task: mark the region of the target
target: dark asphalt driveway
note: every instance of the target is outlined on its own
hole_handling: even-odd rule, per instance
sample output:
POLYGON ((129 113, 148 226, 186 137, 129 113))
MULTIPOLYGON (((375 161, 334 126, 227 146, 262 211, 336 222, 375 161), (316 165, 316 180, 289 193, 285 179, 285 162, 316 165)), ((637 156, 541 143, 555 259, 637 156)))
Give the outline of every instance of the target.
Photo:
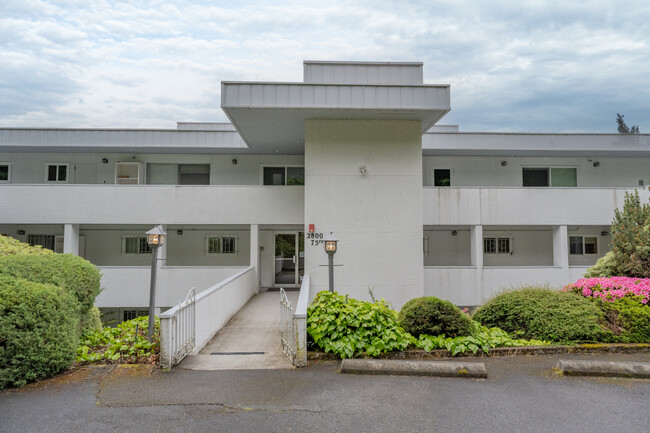
POLYGON ((173 370, 168 372, 135 371, 123 368, 88 368, 25 388, 0 392, 0 432, 266 432, 376 432, 380 431, 403 432, 647 432, 650 428, 650 380, 610 378, 560 377, 552 370, 558 359, 594 359, 650 362, 650 353, 615 355, 563 355, 483 359, 488 371, 488 379, 472 379, 342 375, 337 372, 340 363, 326 362, 298 370, 212 371, 173 370))

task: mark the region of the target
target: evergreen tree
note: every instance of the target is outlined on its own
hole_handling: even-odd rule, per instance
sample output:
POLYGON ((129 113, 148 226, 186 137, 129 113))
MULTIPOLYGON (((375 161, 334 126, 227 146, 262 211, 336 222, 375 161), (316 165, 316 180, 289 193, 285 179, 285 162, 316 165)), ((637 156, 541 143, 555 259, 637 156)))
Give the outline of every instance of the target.
POLYGON ((623 118, 625 116, 618 113, 617 112, 616 121, 618 125, 618 132, 622 134, 639 134, 639 129, 638 125, 636 126, 628 127, 623 118))
POLYGON ((622 211, 618 209, 615 210, 615 216, 611 228, 613 257, 617 276, 622 276, 650 278, 650 204, 642 204, 639 195, 637 191, 633 194, 626 194, 622 211))

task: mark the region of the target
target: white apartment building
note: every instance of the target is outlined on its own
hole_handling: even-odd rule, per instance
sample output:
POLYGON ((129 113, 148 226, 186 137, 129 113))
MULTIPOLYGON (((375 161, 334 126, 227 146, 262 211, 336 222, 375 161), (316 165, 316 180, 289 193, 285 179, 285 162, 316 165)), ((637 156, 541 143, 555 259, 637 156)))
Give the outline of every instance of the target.
POLYGON ((303 82, 221 82, 222 107, 231 123, 178 123, 176 130, 0 128, 0 232, 26 242, 85 257, 101 268, 103 290, 95 304, 122 319, 145 312, 148 302, 151 255, 143 235, 156 224, 162 224, 169 237, 161 252, 157 306, 163 310, 181 301, 191 286, 201 291, 251 266, 258 288, 298 287, 303 275, 310 275, 312 295, 328 287, 327 258, 321 240, 331 233, 340 241, 335 258, 335 290, 358 298, 385 297, 396 309, 415 296, 437 296, 463 306, 476 305, 498 290, 523 283, 548 283, 557 287, 574 281, 609 250, 609 225, 626 192, 639 191, 644 202, 650 198, 650 135, 461 132, 456 126, 436 126, 450 108, 450 85, 423 84, 423 63, 327 62, 305 61, 303 82))

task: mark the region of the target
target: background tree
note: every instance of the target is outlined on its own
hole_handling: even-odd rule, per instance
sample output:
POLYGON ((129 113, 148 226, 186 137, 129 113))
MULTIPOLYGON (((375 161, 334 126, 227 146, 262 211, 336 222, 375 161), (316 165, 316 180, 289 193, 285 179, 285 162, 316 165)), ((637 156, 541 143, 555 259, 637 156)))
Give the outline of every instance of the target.
POLYGON ((639 127, 637 126, 628 127, 623 118, 625 116, 618 113, 617 112, 616 121, 618 125, 618 132, 622 134, 639 134, 639 127))
POLYGON ((589 278, 598 277, 625 276, 629 277, 650 278, 650 204, 642 204, 638 192, 632 194, 626 194, 622 210, 615 210, 615 216, 611 226, 611 251, 599 259, 595 265, 587 270, 585 277, 589 278))

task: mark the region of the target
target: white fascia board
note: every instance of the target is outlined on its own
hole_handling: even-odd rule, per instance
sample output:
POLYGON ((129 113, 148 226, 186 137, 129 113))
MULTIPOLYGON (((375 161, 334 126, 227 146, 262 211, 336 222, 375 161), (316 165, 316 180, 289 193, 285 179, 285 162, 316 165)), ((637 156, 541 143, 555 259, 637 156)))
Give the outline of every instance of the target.
POLYGON ((458 155, 495 156, 594 156, 645 157, 650 156, 650 134, 593 134, 571 133, 481 133, 459 132, 440 132, 423 134, 423 155, 458 155))
POLYGON ((127 152, 150 153, 234 153, 241 151, 248 151, 248 148, 236 131, 185 130, 167 129, 156 130, 152 129, 72 129, 50 128, 0 128, 0 152, 127 152))

